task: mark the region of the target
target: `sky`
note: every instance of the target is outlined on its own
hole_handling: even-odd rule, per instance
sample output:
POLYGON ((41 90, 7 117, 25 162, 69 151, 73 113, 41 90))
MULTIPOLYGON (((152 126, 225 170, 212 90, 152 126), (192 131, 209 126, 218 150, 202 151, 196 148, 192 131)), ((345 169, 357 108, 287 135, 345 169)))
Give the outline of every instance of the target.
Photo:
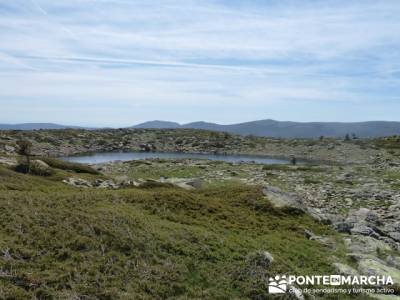
POLYGON ((183 123, 201 120, 226 124, 265 119, 300 121, 333 121, 348 122, 372 120, 400 120, 400 0, 366 0, 301 0, 158 0, 0 0, 0 123, 51 122, 72 125, 95 126, 128 126, 150 120, 168 120, 183 123))

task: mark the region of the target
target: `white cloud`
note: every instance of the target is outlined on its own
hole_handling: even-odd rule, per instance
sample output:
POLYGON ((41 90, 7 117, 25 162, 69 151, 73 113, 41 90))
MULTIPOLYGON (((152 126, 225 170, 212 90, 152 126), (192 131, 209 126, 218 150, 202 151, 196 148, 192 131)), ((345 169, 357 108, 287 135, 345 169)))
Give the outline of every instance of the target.
MULTIPOLYGON (((399 93, 398 83, 400 64, 400 39, 397 34, 400 30, 400 3, 396 1, 377 2, 373 1, 270 1, 266 4, 243 4, 238 7, 228 1, 160 1, 157 5, 147 1, 76 0, 66 1, 34 0, 17 0, 7 4, 0 4, 0 104, 7 104, 8 99, 36 99, 41 97, 59 103, 60 112, 68 101, 79 101, 81 109, 99 102, 104 106, 126 105, 133 108, 143 106, 180 108, 203 107, 193 117, 197 119, 207 119, 207 108, 210 112, 218 105, 229 105, 233 109, 243 110, 243 103, 255 109, 262 110, 275 103, 310 101, 317 103, 364 103, 391 100, 399 93)), ((17 106, 4 105, 0 118, 16 112, 17 106)), ((149 111, 146 119, 153 119, 153 115, 149 111)), ((241 115, 232 111, 231 115, 241 115)))

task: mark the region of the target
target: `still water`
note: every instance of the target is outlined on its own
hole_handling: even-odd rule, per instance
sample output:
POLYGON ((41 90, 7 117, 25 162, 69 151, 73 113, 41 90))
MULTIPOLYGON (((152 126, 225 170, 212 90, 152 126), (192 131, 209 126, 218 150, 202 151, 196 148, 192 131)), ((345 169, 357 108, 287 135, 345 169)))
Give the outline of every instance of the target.
POLYGON ((68 161, 89 164, 93 164, 104 163, 114 161, 125 161, 147 159, 157 158, 162 159, 205 159, 218 161, 233 162, 237 163, 240 162, 253 162, 263 164, 287 164, 289 160, 270 158, 263 156, 239 155, 204 154, 184 153, 146 152, 103 152, 101 153, 97 153, 74 156, 64 157, 61 159, 68 161))

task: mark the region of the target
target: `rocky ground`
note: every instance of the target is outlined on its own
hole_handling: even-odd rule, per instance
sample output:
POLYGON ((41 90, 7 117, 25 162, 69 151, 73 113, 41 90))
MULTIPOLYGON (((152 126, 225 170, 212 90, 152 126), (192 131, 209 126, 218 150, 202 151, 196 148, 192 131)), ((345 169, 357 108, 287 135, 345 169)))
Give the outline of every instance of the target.
MULTIPOLYGON (((113 184, 122 186, 127 183, 139 185, 148 182, 171 183, 187 189, 194 189, 204 186, 221 185, 237 181, 252 185, 264 186, 264 195, 276 206, 289 206, 305 211, 322 223, 330 225, 343 235, 349 258, 349 264, 335 263, 338 273, 346 275, 360 274, 365 275, 390 275, 396 282, 400 281, 400 167, 392 163, 385 164, 378 160, 372 165, 350 165, 346 166, 319 164, 291 166, 287 165, 265 165, 246 163, 231 163, 202 160, 154 160, 106 163, 95 166, 99 171, 114 178, 113 184)), ((327 237, 317 236, 311 232, 304 232, 307 236, 331 247, 336 245, 327 237)))
POLYGON ((391 160, 393 155, 381 149, 374 141, 358 140, 344 141, 340 139, 332 139, 324 138, 320 140, 294 139, 275 139, 251 136, 243 136, 211 131, 184 129, 106 129, 102 130, 49 130, 27 131, 0 131, 0 153, 14 153, 16 149, 16 141, 21 140, 30 140, 34 145, 34 150, 36 155, 63 156, 92 152, 109 151, 148 151, 239 154, 251 154, 266 155, 276 157, 288 157, 292 155, 307 160, 347 163, 371 163, 378 159, 391 160))
MULTIPOLYGON (((252 163, 232 163, 202 160, 166 160, 154 159, 138 161, 105 163, 93 166, 108 179, 92 181, 77 177, 64 180, 65 184, 83 188, 101 188, 120 189, 131 185, 136 186, 156 184, 171 184, 186 189, 197 189, 207 186, 217 186, 239 182, 263 187, 265 197, 277 207, 287 206, 304 211, 319 221, 332 227, 340 233, 345 243, 349 263, 335 263, 337 272, 346 275, 390 275, 396 283, 400 283, 400 143, 397 138, 374 140, 363 140, 347 141, 328 139, 322 139, 318 141, 304 140, 277 140, 254 137, 247 137, 203 131, 183 130, 122 130, 85 131, 81 130, 20 132, 0 132, 0 148, 3 152, 0 162, 7 164, 15 164, 16 141, 26 139, 32 141, 36 154, 57 156, 97 151, 136 150, 153 151, 179 151, 183 152, 261 154, 270 156, 289 157, 293 155, 299 158, 312 159, 312 163, 296 165, 264 165, 252 163)), ((320 236, 306 230, 305 235, 310 239, 316 240, 328 247, 336 247, 336 243, 327 236, 320 236)))

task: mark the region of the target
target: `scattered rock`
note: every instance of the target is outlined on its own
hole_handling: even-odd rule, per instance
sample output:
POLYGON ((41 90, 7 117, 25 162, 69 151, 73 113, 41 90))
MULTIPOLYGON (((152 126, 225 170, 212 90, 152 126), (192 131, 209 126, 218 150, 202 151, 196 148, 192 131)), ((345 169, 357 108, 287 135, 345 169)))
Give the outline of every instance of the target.
POLYGON ((132 180, 128 180, 118 183, 114 182, 113 180, 109 180, 97 179, 93 182, 90 182, 86 180, 78 178, 68 178, 67 180, 63 180, 63 182, 72 186, 78 187, 82 187, 86 188, 91 187, 105 189, 118 189, 122 187, 134 186, 136 187, 140 186, 145 182, 139 182, 132 180))
POLYGON ((303 300, 305 299, 303 294, 302 291, 298 288, 292 285, 289 285, 288 288, 289 289, 291 294, 295 297, 295 299, 299 300, 303 300))
POLYGON ((386 263, 390 266, 394 267, 400 270, 400 257, 396 257, 396 256, 389 255, 386 259, 386 263))
POLYGON ((349 276, 357 276, 360 274, 355 269, 345 264, 339 263, 335 263, 333 264, 335 268, 340 275, 349 276))
POLYGON ((334 227, 338 232, 345 233, 351 233, 351 229, 352 229, 354 225, 350 223, 343 221, 344 222, 339 222, 335 224, 334 223, 334 227))
POLYGON ((263 191, 264 195, 266 195, 273 205, 277 207, 286 207, 284 206, 296 208, 301 210, 304 211, 306 210, 304 205, 300 197, 295 194, 285 192, 276 187, 269 186, 263 189, 263 191))
POLYGON ((274 260, 273 256, 267 251, 261 251, 261 250, 254 253, 252 253, 249 255, 248 255, 247 259, 251 264, 256 266, 259 267, 267 268, 271 265, 274 260))
POLYGON ((305 229, 304 231, 306 238, 308 238, 310 240, 314 240, 318 242, 323 245, 332 249, 336 249, 336 243, 333 238, 329 237, 315 235, 314 233, 309 230, 305 229))
POLYGON ((378 276, 376 275, 385 276, 391 276, 393 280, 396 284, 400 282, 400 270, 397 269, 392 267, 387 266, 385 263, 375 258, 375 259, 370 258, 366 258, 359 261, 358 269, 361 274, 364 275, 371 276, 373 275, 378 276))
POLYGON ((186 182, 186 184, 195 188, 195 189, 199 189, 202 188, 203 182, 201 179, 196 178, 196 179, 191 180, 186 182))
POLYGON ((371 236, 377 238, 379 238, 379 234, 375 232, 372 228, 365 225, 361 225, 357 224, 357 226, 356 226, 351 229, 350 228, 350 233, 354 235, 356 234, 360 235, 371 236))
POLYGON ((345 245, 348 250, 353 253, 367 254, 375 256, 379 252, 383 252, 392 250, 390 246, 384 242, 368 236, 356 235, 358 236, 350 236, 344 239, 345 245))
POLYGON ((40 160, 32 160, 30 164, 30 171, 31 173, 36 175, 47 176, 52 174, 53 172, 52 168, 47 164, 44 162, 40 160))
POLYGON ((16 150, 15 147, 8 145, 4 145, 4 148, 5 152, 9 153, 13 153, 17 151, 16 150))
POLYGON ((120 186, 112 181, 113 180, 106 180, 98 179, 94 181, 93 186, 99 188, 105 188, 118 189, 120 186))
POLYGON ((40 169, 44 169, 42 170, 50 168, 48 164, 40 160, 33 160, 31 163, 31 167, 34 167, 40 169))
POLYGON ((77 187, 81 187, 86 188, 93 187, 92 184, 88 181, 83 179, 77 178, 69 178, 65 180, 62 181, 65 183, 69 185, 77 187))
POLYGON ((14 166, 18 164, 18 162, 16 158, 12 157, 0 157, 0 164, 6 164, 4 165, 14 166))
POLYGON ((178 187, 188 190, 198 189, 201 188, 203 183, 201 179, 195 178, 196 179, 184 178, 167 178, 163 177, 161 178, 160 178, 159 182, 164 183, 169 183, 178 187))
POLYGON ((374 212, 369 209, 365 208, 360 208, 356 210, 354 209, 353 209, 349 211, 346 221, 347 222, 351 224, 364 224, 362 223, 377 225, 379 218, 374 212))

